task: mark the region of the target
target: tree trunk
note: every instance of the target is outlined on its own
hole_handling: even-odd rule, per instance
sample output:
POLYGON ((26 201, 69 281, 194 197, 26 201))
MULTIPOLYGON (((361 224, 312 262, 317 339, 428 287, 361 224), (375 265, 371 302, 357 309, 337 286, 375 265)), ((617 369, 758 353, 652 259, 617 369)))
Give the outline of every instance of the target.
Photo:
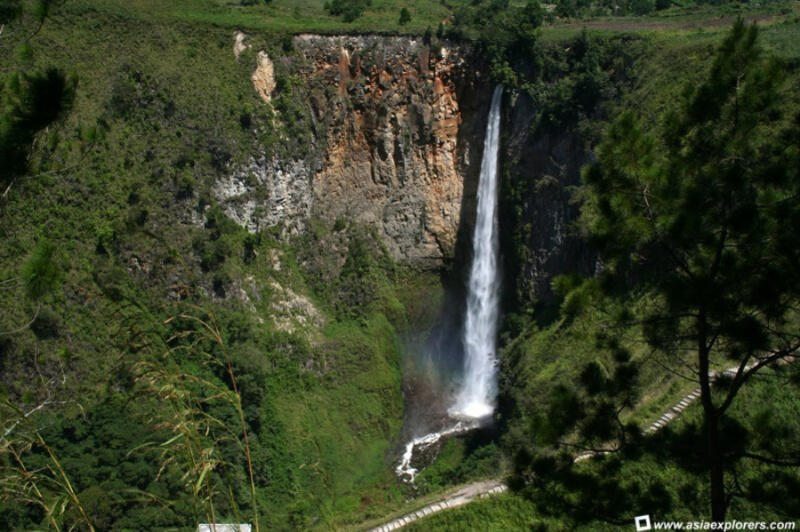
POLYGON ((711 497, 711 511, 712 521, 717 522, 721 522, 725 520, 726 512, 726 500, 725 493, 723 464, 720 446, 719 431, 719 419, 715 412, 712 418, 706 417, 709 460, 709 474, 711 497))
POLYGON ((708 342, 707 325, 703 311, 698 321, 698 355, 699 375, 701 391, 701 401, 704 411, 704 416, 706 427, 709 475, 711 498, 711 516, 713 522, 721 522, 725 520, 726 510, 726 503, 723 464, 719 431, 719 414, 714 405, 711 392, 711 383, 712 379, 709 373, 709 360, 710 350, 708 342))

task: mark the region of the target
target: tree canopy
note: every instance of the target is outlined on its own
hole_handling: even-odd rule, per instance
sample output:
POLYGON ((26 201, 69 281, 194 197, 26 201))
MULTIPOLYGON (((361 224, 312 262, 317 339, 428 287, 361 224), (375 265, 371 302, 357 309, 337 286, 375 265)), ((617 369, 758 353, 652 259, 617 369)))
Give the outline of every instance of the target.
POLYGON ((758 29, 739 20, 721 45, 706 79, 696 87, 687 89, 675 111, 668 114, 655 135, 646 133, 632 113, 625 113, 613 124, 598 151, 598 161, 586 170, 582 219, 585 230, 601 251, 605 269, 599 280, 606 292, 619 295, 644 294, 652 301, 639 316, 629 316, 642 322, 648 343, 679 366, 688 361, 701 389, 707 442, 713 519, 723 520, 729 499, 724 486, 724 468, 738 457, 724 453, 720 423, 741 387, 763 366, 794 356, 800 344, 797 309, 800 302, 799 265, 800 236, 795 229, 800 221, 800 172, 800 117, 788 116, 784 69, 779 62, 765 55, 758 46, 758 29), (726 376, 718 372, 731 366, 736 370, 726 376))

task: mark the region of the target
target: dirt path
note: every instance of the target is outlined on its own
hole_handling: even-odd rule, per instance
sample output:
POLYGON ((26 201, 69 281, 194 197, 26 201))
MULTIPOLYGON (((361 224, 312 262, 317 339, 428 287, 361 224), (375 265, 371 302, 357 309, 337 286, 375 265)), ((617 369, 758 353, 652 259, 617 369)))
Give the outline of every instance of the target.
POLYGON ((399 529, 413 522, 433 514, 444 510, 458 507, 469 503, 475 500, 484 498, 507 491, 508 487, 501 480, 488 480, 466 485, 451 495, 441 500, 398 518, 378 527, 371 529, 370 532, 386 532, 399 529))

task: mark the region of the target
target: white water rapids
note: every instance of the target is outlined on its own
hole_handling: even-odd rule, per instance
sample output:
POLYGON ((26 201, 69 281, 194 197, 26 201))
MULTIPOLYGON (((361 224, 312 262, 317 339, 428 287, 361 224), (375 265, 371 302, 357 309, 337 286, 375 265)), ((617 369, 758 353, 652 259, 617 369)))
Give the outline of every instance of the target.
POLYGON ((413 482, 418 472, 419 471, 410 464, 415 450, 423 450, 438 442, 441 438, 467 432, 480 426, 479 420, 460 420, 454 425, 439 432, 435 432, 413 439, 406 444, 405 449, 400 462, 396 468, 396 474, 402 479, 408 481, 413 482))
POLYGON ((476 224, 473 239, 473 260, 470 272, 464 328, 465 365, 463 379, 453 405, 448 411, 449 415, 457 421, 448 428, 413 439, 406 444, 405 451, 395 471, 402 479, 413 482, 418 470, 410 465, 415 448, 424 449, 438 442, 441 438, 465 432, 481 426, 481 422, 494 412, 496 392, 496 341, 499 306, 499 242, 497 212, 497 191, 498 155, 500 140, 500 119, 503 87, 499 85, 494 91, 488 119, 479 179, 476 224))

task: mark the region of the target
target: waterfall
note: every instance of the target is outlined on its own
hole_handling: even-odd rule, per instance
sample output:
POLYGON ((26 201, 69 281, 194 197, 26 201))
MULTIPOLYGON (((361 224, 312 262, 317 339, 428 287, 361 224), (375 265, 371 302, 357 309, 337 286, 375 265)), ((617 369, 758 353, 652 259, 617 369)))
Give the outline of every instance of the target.
POLYGON ((500 138, 500 114, 503 88, 499 85, 494 91, 488 120, 479 180, 476 226, 473 239, 473 260, 470 273, 464 331, 465 360, 464 377, 454 405, 449 409, 450 425, 437 431, 413 438, 405 444, 403 453, 395 470, 398 476, 405 481, 413 483, 418 471, 413 465, 415 451, 428 449, 443 440, 481 427, 487 418, 494 410, 496 391, 496 378, 495 357, 500 285, 498 266, 499 244, 497 213, 497 163, 500 138))
POLYGON ((466 314, 464 328, 465 368, 463 381, 450 414, 456 417, 481 418, 493 413, 496 393, 496 340, 498 316, 500 282, 498 268, 499 242, 497 212, 497 164, 500 139, 500 118, 503 87, 498 85, 493 94, 486 132, 479 181, 476 223, 473 239, 473 259, 469 279, 466 314))

